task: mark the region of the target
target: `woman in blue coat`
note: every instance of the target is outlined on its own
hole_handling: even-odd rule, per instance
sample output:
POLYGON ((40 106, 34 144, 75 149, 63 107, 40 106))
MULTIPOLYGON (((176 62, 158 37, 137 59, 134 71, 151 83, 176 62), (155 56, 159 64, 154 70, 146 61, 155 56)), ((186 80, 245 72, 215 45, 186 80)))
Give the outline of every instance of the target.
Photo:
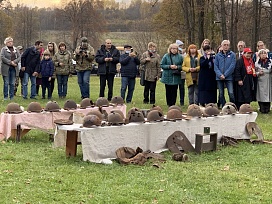
POLYGON ((170 44, 168 51, 163 57, 161 61, 161 67, 163 70, 162 75, 161 82, 165 84, 166 96, 166 100, 167 104, 169 107, 173 105, 175 105, 176 102, 178 85, 182 83, 181 80, 181 75, 179 74, 182 69, 183 58, 182 57, 178 52, 178 45, 176 44, 170 44))

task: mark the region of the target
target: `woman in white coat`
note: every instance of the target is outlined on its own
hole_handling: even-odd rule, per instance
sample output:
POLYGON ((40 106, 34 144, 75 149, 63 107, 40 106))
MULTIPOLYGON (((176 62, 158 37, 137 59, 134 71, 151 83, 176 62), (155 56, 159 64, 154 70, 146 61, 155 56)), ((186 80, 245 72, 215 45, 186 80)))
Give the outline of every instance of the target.
POLYGON ((268 54, 265 48, 258 51, 259 59, 256 61, 255 66, 256 73, 258 77, 257 88, 257 93, 256 98, 258 102, 260 110, 261 113, 265 113, 266 114, 270 112, 270 107, 272 99, 272 67, 271 69, 272 64, 272 60, 268 58, 268 54))

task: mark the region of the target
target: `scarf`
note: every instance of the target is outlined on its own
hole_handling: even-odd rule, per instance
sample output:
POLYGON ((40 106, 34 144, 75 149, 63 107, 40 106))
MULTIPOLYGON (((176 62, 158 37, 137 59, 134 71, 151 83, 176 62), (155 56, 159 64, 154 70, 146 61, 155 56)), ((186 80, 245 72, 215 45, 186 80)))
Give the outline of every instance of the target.
POLYGON ((253 58, 248 59, 243 56, 243 59, 247 74, 251 75, 256 76, 255 68, 254 63, 252 59, 253 58))

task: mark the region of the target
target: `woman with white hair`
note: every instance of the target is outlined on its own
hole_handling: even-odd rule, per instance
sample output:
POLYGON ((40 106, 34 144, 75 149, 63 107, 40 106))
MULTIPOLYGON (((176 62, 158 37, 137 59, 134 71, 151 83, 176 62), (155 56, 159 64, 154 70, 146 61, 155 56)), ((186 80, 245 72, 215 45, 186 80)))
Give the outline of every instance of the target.
POLYGON ((14 97, 14 92, 16 75, 20 74, 19 73, 18 64, 20 62, 21 56, 19 50, 15 47, 13 45, 13 38, 9 37, 7 37, 4 41, 5 46, 1 49, 1 72, 4 83, 3 90, 4 96, 4 100, 8 100, 9 97, 11 101, 14 97))
POLYGON ((268 54, 266 49, 263 49, 259 50, 258 55, 259 60, 255 62, 255 68, 258 79, 257 82, 257 89, 256 98, 258 102, 260 109, 259 109, 261 113, 265 113, 266 114, 270 112, 270 107, 272 99, 272 86, 271 88, 272 82, 271 80, 272 76, 272 60, 268 58, 268 54))

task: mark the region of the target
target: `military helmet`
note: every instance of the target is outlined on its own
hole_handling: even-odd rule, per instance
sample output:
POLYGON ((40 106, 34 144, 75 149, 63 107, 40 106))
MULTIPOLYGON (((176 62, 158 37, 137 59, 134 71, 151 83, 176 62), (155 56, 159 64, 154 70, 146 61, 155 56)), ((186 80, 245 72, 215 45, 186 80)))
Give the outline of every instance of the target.
POLYGON ((145 120, 144 116, 142 111, 133 111, 135 112, 131 112, 128 116, 129 123, 130 122, 144 122, 145 120))
POLYGON ((222 113, 225 115, 232 114, 236 114, 237 112, 237 111, 234 106, 225 104, 222 109, 222 113))
POLYGON ((157 106, 153 104, 153 106, 149 109, 152 110, 158 110, 163 116, 163 109, 159 106, 157 106))
POLYGON ((109 112, 112 113, 114 112, 120 114, 123 119, 125 119, 125 117, 123 113, 120 109, 113 109, 109 112))
POLYGON ((225 105, 229 105, 233 106, 236 110, 237 112, 238 110, 238 109, 235 103, 231 102, 226 102, 225 105))
POLYGON ((117 104, 124 104, 124 99, 120 96, 116 96, 111 99, 111 103, 119 105, 117 104))
POLYGON ((86 116, 89 115, 94 115, 99 116, 97 117, 101 120, 103 120, 103 114, 98 110, 90 110, 86 115, 86 116))
POLYGON ((22 113, 23 112, 20 107, 18 103, 15 103, 11 102, 13 103, 9 103, 6 108, 6 112, 13 114, 20 113, 22 113))
POLYGON ((94 115, 86 115, 88 116, 84 116, 83 121, 83 127, 85 127, 89 128, 95 126, 101 126, 101 120, 98 116, 94 115))
POLYGON ((61 108, 60 107, 56 101, 49 101, 46 105, 45 110, 44 108, 45 111, 56 112, 60 111, 61 108))
POLYGON ((181 111, 177 109, 171 109, 169 110, 168 110, 166 118, 170 120, 181 119, 183 118, 182 111, 181 111))
POLYGON ((152 110, 148 113, 147 117, 147 121, 160 121, 164 120, 164 117, 162 113, 158 110, 152 110))
POLYGON ((206 105, 204 111, 204 116, 215 116, 219 115, 220 111, 218 109, 217 105, 213 103, 210 103, 206 105))
POLYGON ((32 102, 28 105, 27 110, 27 112, 37 112, 38 113, 42 111, 42 107, 41 107, 40 103, 36 102, 32 102))
POLYGON ((101 106, 105 107, 109 106, 109 101, 104 97, 99 97, 96 102, 96 106, 101 106))
POLYGON ((199 106, 195 104, 192 104, 188 106, 187 113, 188 116, 196 117, 200 117, 202 116, 202 112, 199 106))
POLYGON ((108 122, 112 124, 113 125, 123 124, 124 122, 124 120, 120 114, 116 112, 113 112, 109 114, 108 117, 108 122))
POLYGON ((135 113, 136 111, 140 111, 142 110, 136 107, 131 107, 133 108, 130 108, 127 114, 127 117, 128 119, 131 113, 135 113))
POLYGON ((176 109, 182 112, 182 111, 180 107, 176 105, 173 105, 169 107, 168 110, 168 111, 172 109, 176 109))
POLYGON ((80 103, 80 108, 84 109, 88 107, 91 107, 93 105, 93 101, 92 100, 88 98, 86 98, 82 99, 82 101, 80 103))
POLYGON ((77 109, 77 105, 75 101, 69 99, 67 100, 66 101, 64 105, 64 109, 66 110, 77 109))
POLYGON ((248 113, 252 113, 253 111, 252 106, 251 108, 250 104, 243 104, 240 106, 239 113, 244 114, 248 113))

